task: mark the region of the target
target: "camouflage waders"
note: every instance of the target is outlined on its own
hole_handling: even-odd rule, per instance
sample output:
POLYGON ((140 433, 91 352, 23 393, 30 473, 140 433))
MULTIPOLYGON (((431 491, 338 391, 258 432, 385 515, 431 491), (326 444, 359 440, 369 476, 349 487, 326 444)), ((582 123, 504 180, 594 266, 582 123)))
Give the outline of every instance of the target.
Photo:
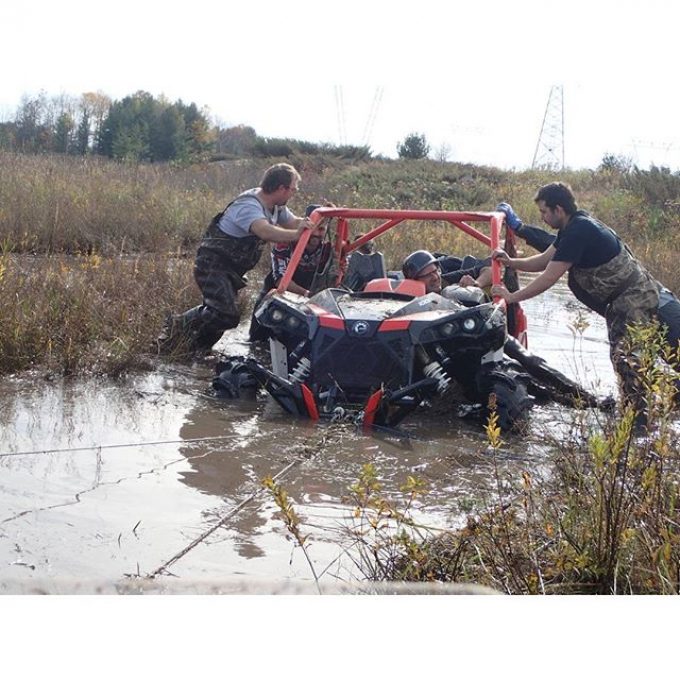
POLYGON ((641 409, 643 405, 635 357, 628 354, 625 348, 625 338, 628 325, 636 323, 649 323, 655 320, 659 301, 659 292, 658 285, 645 269, 632 255, 625 244, 621 243, 621 252, 609 262, 592 268, 572 267, 569 272, 570 289, 575 284, 589 295, 588 305, 595 311, 604 311, 610 345, 610 356, 615 369, 620 379, 624 399, 641 409))
POLYGON ((191 351, 208 351, 221 337, 224 331, 236 327, 240 320, 237 296, 238 291, 246 286, 245 273, 256 266, 262 254, 265 242, 254 235, 238 238, 226 234, 217 226, 224 212, 220 212, 213 218, 197 251, 194 269, 194 277, 203 295, 203 304, 193 308, 182 314, 170 317, 158 342, 160 349, 171 350, 185 341, 191 351))

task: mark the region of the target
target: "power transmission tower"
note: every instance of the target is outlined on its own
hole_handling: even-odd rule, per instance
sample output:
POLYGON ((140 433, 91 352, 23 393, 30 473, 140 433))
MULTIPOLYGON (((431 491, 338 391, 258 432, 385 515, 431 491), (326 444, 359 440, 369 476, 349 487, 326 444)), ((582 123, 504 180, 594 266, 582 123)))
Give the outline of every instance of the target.
POLYGON ((532 163, 532 169, 542 168, 547 169, 564 169, 564 120, 563 89, 561 85, 551 87, 542 125, 532 163))
MULTIPOLYGON (((680 148, 680 146, 673 141, 664 141, 666 142, 636 139, 632 139, 632 143, 636 162, 639 162, 639 148, 647 149, 653 152, 664 152, 661 160, 663 164, 667 164, 669 156, 672 152, 676 153, 680 148)), ((656 159, 652 159, 650 164, 655 164, 656 159)))

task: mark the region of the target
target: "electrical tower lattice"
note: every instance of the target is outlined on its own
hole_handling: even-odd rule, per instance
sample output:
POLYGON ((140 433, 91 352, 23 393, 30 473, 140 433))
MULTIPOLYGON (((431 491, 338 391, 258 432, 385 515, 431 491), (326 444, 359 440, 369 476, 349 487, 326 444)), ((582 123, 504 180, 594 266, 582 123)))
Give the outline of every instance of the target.
POLYGON ((542 125, 532 163, 532 169, 541 169, 564 170, 564 119, 563 86, 553 86, 550 91, 542 125))

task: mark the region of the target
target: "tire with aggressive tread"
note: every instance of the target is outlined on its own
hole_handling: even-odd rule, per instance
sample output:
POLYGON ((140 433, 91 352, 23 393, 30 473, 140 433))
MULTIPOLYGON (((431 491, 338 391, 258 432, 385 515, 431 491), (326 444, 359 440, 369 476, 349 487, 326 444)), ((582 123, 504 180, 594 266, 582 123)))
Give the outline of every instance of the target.
MULTIPOLYGON (((497 378, 492 381, 490 393, 494 393, 496 397, 496 412, 498 416, 498 424, 502 431, 521 430, 527 421, 529 412, 534 402, 528 393, 526 383, 514 376, 506 375, 501 378, 497 378)), ((488 407, 486 411, 488 417, 488 407)))

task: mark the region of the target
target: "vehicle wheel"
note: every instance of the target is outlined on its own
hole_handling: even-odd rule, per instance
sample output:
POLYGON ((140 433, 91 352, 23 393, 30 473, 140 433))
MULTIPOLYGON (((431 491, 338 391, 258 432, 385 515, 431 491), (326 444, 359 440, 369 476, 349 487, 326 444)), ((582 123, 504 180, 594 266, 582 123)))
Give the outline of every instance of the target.
POLYGON ((242 357, 228 357, 216 365, 216 377, 213 378, 212 385, 216 396, 226 399, 239 399, 244 391, 253 394, 256 392, 259 386, 257 381, 254 377, 247 369, 242 357))
MULTIPOLYGON (((519 378, 512 376, 504 376, 492 380, 490 393, 495 394, 496 410, 498 417, 498 424, 502 431, 521 430, 527 420, 529 411, 532 407, 533 401, 528 393, 526 384, 519 378)), ((485 410, 488 417, 489 410, 487 405, 485 410)))

